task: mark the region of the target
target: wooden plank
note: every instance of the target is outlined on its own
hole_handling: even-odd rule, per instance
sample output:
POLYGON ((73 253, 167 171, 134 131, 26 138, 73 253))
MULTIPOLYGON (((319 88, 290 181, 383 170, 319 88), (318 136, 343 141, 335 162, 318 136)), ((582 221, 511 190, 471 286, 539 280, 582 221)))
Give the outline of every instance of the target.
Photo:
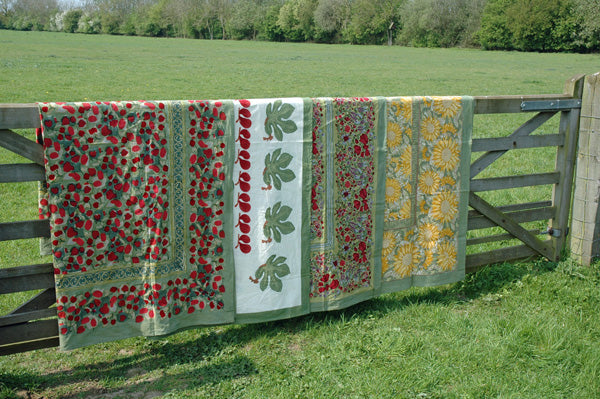
POLYGON ((492 151, 505 151, 513 149, 538 148, 545 147, 563 146, 565 138, 564 135, 558 134, 548 134, 550 135, 526 136, 514 138, 506 137, 476 139, 472 139, 471 152, 492 151))
POLYGON ((39 349, 56 347, 59 346, 59 340, 58 336, 55 337, 47 338, 39 340, 16 344, 12 345, 0 346, 0 356, 8 355, 12 354, 25 352, 39 349))
POLYGON ((544 242, 528 231, 507 215, 499 211, 480 197, 473 193, 470 193, 469 198, 469 205, 483 214, 489 219, 510 233, 530 247, 549 259, 553 259, 554 250, 551 242, 544 242))
MULTIPOLYGON (((554 246, 554 256, 553 260, 558 261, 565 246, 566 242, 566 232, 568 228, 571 208, 571 201, 576 160, 579 131, 579 123, 580 109, 574 109, 567 112, 562 112, 559 128, 559 133, 565 135, 566 139, 565 145, 558 148, 556 159, 556 170, 561 171, 561 179, 554 188, 553 193, 553 202, 557 208, 557 213, 551 223, 552 228, 561 232, 559 236, 552 238, 554 246)), ((567 81, 565 85, 565 92, 572 93, 573 97, 581 98, 583 93, 584 75, 578 75, 567 81)))
POLYGON ((5 223, 0 223, 0 241, 4 241, 20 239, 24 239, 44 237, 50 237, 50 228, 48 220, 34 220, 30 221, 13 222, 5 223))
POLYGON ((495 263, 508 262, 535 256, 540 256, 536 251, 525 245, 513 246, 474 254, 466 255, 466 272, 471 273, 476 271, 483 266, 493 264, 495 263))
MULTIPOLYGON (((523 124, 507 137, 513 139, 529 135, 552 117, 557 112, 542 112, 537 114, 523 124)), ((470 177, 473 178, 481 172, 508 151, 506 150, 500 150, 498 151, 491 151, 484 154, 471 164, 470 171, 470 177)))
POLYGON ((600 255, 600 249, 597 231, 600 224, 598 217, 599 207, 596 197, 600 188, 600 169, 598 161, 600 154, 600 98, 600 72, 585 77, 582 101, 582 108, 580 112, 579 141, 579 155, 577 161, 577 176, 575 182, 572 225, 570 245, 572 257, 588 267, 594 259, 600 255))
POLYGON ((4 164, 0 165, 0 183, 26 182, 33 181, 45 181, 45 172, 44 167, 33 163, 28 164, 4 164))
MULTIPOLYGON (((546 207, 530 210, 526 210, 504 213, 516 222, 521 223, 543 220, 549 220, 555 215, 556 209, 553 207, 546 207)), ((496 227, 499 225, 489 219, 485 216, 481 215, 479 216, 469 217, 468 222, 468 231, 486 228, 496 227)))
MULTIPOLYGON (((539 201, 537 202, 524 203, 498 206, 496 207, 499 211, 504 212, 512 212, 516 211, 536 209, 540 208, 551 207, 553 202, 549 201, 539 201)), ((482 215, 481 213, 475 210, 470 210, 468 213, 468 217, 471 218, 482 215)))
POLYGON ((9 150, 30 160, 43 167, 44 163, 43 149, 42 145, 26 138, 10 130, 0 129, 0 146, 1 146, 9 150))
POLYGON ((4 294, 41 289, 54 288, 54 277, 52 264, 47 264, 45 265, 25 266, 21 267, 1 270, 3 272, 0 276, 0 294, 4 294), (24 271, 22 275, 17 273, 11 275, 10 271, 15 269, 18 272, 24 271), (32 268, 32 272, 25 273, 24 269, 32 268), (35 274, 33 270, 40 270, 35 274))
MULTIPOLYGON (((499 234, 475 238, 467 239, 466 244, 467 246, 478 245, 486 243, 496 242, 500 241, 516 239, 513 235, 509 233, 499 234)), ((538 235, 541 231, 538 229, 532 229, 527 231, 531 232, 530 233, 538 235)))
POLYGON ((548 94, 546 95, 525 95, 521 96, 517 95, 501 96, 475 96, 474 99, 475 104, 474 113, 477 114, 513 113, 518 113, 525 112, 520 108, 523 101, 538 101, 555 100, 572 99, 571 95, 567 94, 548 94))
POLYGON ((37 128, 41 126, 39 110, 36 104, 0 104, 0 129, 20 129, 37 128))
POLYGON ((499 177, 482 179, 473 179, 470 183, 470 190, 473 192, 489 191, 525 187, 542 185, 555 184, 560 181, 561 173, 559 172, 553 172, 549 173, 545 173, 524 175, 499 177))
POLYGON ((0 317, 0 327, 12 325, 25 323, 33 321, 52 317, 56 317, 57 313, 56 308, 47 308, 49 309, 44 309, 33 311, 8 315, 0 317))
POLYGON ((56 319, 51 319, 47 320, 35 321, 34 322, 16 325, 6 326, 0 327, 0 345, 6 345, 54 337, 58 336, 58 323, 56 319))
POLYGON ((46 263, 42 264, 38 264, 22 266, 0 269, 0 280, 6 278, 18 277, 34 275, 39 274, 52 274, 54 269, 52 263, 46 263))
POLYGON ((52 306, 56 303, 56 292, 54 287, 48 288, 42 291, 26 302, 13 310, 8 314, 15 314, 28 312, 38 310, 46 309, 52 306))

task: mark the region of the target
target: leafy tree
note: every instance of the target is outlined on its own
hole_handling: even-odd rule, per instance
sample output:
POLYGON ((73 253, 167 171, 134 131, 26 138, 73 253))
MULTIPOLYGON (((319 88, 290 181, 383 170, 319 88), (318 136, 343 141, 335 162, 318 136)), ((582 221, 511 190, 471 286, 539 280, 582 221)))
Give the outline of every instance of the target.
POLYGON ((278 24, 278 20, 280 12, 282 6, 276 2, 267 7, 265 16, 259 24, 259 32, 257 38, 262 40, 277 41, 281 41, 285 40, 284 32, 278 24))
POLYGON ((77 31, 81 33, 91 34, 95 34, 99 33, 101 29, 101 25, 99 17, 92 15, 85 11, 79 20, 78 28, 77 31))
POLYGON ((514 46, 518 49, 528 51, 547 51, 553 49, 552 31, 560 12, 561 0, 516 0, 506 9, 506 14, 509 28, 512 33, 514 46))
POLYGON ((342 32, 345 32, 350 21, 351 13, 352 0, 319 0, 319 1, 314 13, 314 19, 316 31, 319 33, 319 38, 329 42, 342 40, 341 39, 342 32))
POLYGON ((354 0, 352 6, 350 23, 347 30, 344 31, 344 36, 347 41, 354 44, 375 44, 385 30, 376 21, 379 12, 376 1, 366 0, 354 0))
POLYGON ((314 14, 317 4, 317 0, 287 0, 285 4, 281 7, 277 24, 282 30, 286 39, 292 41, 310 41, 314 35, 314 14))
POLYGON ((509 28, 509 22, 505 11, 515 0, 488 0, 481 17, 481 27, 476 36, 480 44, 484 49, 493 50, 506 50, 513 49, 513 38, 511 30, 509 28))
POLYGON ((577 21, 579 21, 579 40, 584 48, 590 51, 600 51, 600 5, 598 0, 575 0, 574 5, 574 13, 577 21))
POLYGON ((408 1, 403 8, 402 19, 402 42, 416 46, 439 47, 450 47, 467 43, 471 41, 470 37, 475 29, 466 30, 467 26, 477 26, 477 20, 479 19, 484 2, 480 0, 423 0, 419 1, 408 1))
POLYGON ((230 34, 233 39, 256 39, 257 33, 259 29, 259 24, 260 18, 264 11, 265 11, 260 2, 253 0, 239 0, 233 4, 228 27, 230 34))
POLYGON ((78 9, 74 9, 65 12, 62 19, 64 32, 73 33, 77 31, 79 25, 79 21, 82 15, 82 11, 78 9))
POLYGON ((15 2, 12 4, 13 16, 11 26, 13 29, 22 30, 49 30, 52 17, 58 13, 59 9, 57 0, 20 0, 15 2))
POLYGON ((0 28, 6 28, 10 27, 10 23, 13 12, 13 6, 16 0, 0 0, 0 28))

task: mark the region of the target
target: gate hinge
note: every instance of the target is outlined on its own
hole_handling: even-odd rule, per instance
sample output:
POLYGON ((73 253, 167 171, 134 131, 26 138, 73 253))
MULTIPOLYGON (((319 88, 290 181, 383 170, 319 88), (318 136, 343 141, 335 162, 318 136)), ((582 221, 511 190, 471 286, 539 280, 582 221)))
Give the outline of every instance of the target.
MULTIPOLYGON (((562 236, 563 231, 559 229, 551 228, 553 227, 548 227, 545 231, 539 232, 542 234, 546 234, 552 237, 553 237, 557 238, 562 236)), ((565 231, 565 236, 567 236, 569 232, 569 231, 568 227, 565 231)))
POLYGON ((581 103, 582 103, 580 99, 571 99, 561 100, 557 99, 555 100, 524 101, 522 101, 521 106, 521 111, 550 111, 565 110, 581 108, 581 103))

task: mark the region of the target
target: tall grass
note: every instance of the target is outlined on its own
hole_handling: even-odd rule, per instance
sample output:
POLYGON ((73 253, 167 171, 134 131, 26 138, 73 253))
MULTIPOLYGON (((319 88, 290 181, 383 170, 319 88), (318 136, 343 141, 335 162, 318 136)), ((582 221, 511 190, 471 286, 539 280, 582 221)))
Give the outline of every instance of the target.
MULTIPOLYGON (((161 395, 172 397, 392 397, 423 398, 468 397, 597 397, 600 393, 600 273, 598 266, 582 268, 567 260, 557 264, 538 261, 488 268, 453 286, 411 290, 368 301, 343 311, 310 315, 291 320, 255 325, 217 327, 186 331, 158 341, 135 338, 65 353, 50 349, 0 358, 0 397, 151 397, 161 395)), ((481 95, 560 93, 565 80, 576 73, 593 73, 600 69, 600 55, 487 52, 472 50, 216 41, 207 41, 0 31, 0 103, 137 99, 255 98, 285 96, 373 96, 470 94, 481 95)), ((0 222, 36 219, 36 184, 7 184, 0 186, 0 222)), ((530 150, 503 157, 485 176, 546 171, 555 168, 552 150, 530 150)), ((0 242, 0 268, 49 261, 37 255, 37 240, 0 242)), ((505 136, 525 120, 523 115, 476 116, 475 137, 505 136)), ((549 199, 549 188, 489 193, 488 199, 496 204, 549 199)), ((17 306, 27 295, 21 294, 0 297, 0 315, 17 306)), ((0 164, 25 161, 0 149, 0 164)), ((557 125, 556 120, 539 133, 554 133, 557 125)), ((32 131, 19 132, 32 138, 32 131)))

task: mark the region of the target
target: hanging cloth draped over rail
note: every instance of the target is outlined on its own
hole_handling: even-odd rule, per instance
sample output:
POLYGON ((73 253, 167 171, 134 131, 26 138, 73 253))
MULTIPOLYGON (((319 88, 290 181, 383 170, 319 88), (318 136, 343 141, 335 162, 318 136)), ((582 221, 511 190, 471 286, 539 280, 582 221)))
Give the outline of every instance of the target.
POLYGON ((63 103, 39 104, 42 119, 48 198, 42 211, 50 220, 61 348, 67 349, 139 335, 160 336, 191 326, 257 322, 291 317, 315 311, 342 308, 373 297, 417 285, 445 284, 463 279, 473 101, 468 97, 411 97, 403 98, 349 98, 63 103))

